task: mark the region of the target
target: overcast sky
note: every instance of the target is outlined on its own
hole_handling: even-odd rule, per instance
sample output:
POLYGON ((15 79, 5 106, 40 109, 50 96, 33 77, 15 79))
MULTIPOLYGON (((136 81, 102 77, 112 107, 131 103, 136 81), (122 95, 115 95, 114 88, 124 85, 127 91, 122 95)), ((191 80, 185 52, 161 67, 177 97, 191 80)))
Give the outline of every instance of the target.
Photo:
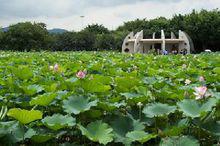
POLYGON ((139 18, 145 18, 150 19, 155 18, 159 16, 164 16, 168 18, 172 17, 175 13, 179 13, 183 14, 190 13, 194 9, 199 10, 203 8, 209 10, 217 8, 220 8, 220 0, 0 0, 0 26, 4 27, 18 22, 25 21, 30 21, 43 22, 47 24, 48 28, 63 28, 69 30, 79 30, 84 27, 88 24, 97 23, 102 24, 110 29, 114 29, 118 26, 122 24, 126 21, 133 20, 139 18), (81 16, 86 16, 83 18, 79 17, 81 16))

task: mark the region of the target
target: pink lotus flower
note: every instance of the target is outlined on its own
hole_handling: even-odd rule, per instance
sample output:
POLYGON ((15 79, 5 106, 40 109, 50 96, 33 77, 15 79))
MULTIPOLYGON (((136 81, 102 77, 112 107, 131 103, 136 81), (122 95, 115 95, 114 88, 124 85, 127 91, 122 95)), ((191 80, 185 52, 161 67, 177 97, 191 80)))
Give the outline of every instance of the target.
POLYGON ((56 63, 54 66, 54 70, 55 72, 59 70, 59 65, 56 63))
POLYGON ((187 84, 188 86, 191 82, 191 80, 187 79, 185 81, 186 86, 187 84))
POLYGON ((59 70, 59 65, 57 63, 53 66, 49 66, 49 68, 51 71, 58 72, 59 70))
POLYGON ((194 95, 196 95, 196 100, 198 100, 204 98, 205 95, 207 91, 207 87, 203 86, 199 87, 195 87, 195 90, 194 95))
POLYGON ((76 73, 76 77, 79 77, 77 78, 81 79, 85 78, 87 73, 85 72, 87 71, 80 71, 76 73))
POLYGON ((199 79, 200 82, 204 82, 205 80, 203 76, 200 76, 199 79))

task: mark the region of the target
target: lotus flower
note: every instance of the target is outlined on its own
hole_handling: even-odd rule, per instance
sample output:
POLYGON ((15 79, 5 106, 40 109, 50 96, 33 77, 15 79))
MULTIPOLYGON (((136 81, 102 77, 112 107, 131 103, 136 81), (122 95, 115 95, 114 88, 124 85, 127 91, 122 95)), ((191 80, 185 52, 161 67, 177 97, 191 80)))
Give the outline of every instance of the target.
POLYGON ((194 95, 196 95, 196 100, 198 100, 204 98, 205 95, 207 91, 207 87, 203 86, 199 87, 195 87, 195 90, 194 95))
POLYGON ((82 79, 86 77, 86 72, 84 71, 80 71, 76 73, 76 77, 79 77, 77 78, 82 79))
POLYGON ((59 70, 59 65, 57 63, 53 66, 49 66, 49 69, 55 72, 58 72, 59 70))
POLYGON ((205 80, 203 76, 200 76, 199 79, 200 82, 204 82, 205 80))
POLYGON ((56 63, 54 66, 54 70, 55 72, 59 70, 59 65, 56 63))
POLYGON ((191 82, 191 80, 187 79, 185 81, 186 86, 187 84, 188 86, 191 82))

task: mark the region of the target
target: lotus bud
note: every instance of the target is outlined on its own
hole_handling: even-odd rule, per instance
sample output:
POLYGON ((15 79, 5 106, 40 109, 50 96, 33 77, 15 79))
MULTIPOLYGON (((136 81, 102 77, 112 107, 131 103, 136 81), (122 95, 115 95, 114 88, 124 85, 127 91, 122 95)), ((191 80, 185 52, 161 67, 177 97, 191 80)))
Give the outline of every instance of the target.
POLYGON ((140 109, 143 105, 141 102, 138 102, 137 105, 140 109))
POLYGON ((54 67, 53 66, 49 66, 49 69, 52 70, 53 70, 54 67))
POLYGON ((54 70, 55 72, 59 70, 59 65, 56 63, 54 66, 54 70))
POLYGON ((187 67, 186 63, 185 65, 184 63, 182 66, 182 69, 186 69, 187 67))
POLYGON ((204 82, 205 80, 206 79, 202 76, 200 76, 199 79, 200 82, 204 82))

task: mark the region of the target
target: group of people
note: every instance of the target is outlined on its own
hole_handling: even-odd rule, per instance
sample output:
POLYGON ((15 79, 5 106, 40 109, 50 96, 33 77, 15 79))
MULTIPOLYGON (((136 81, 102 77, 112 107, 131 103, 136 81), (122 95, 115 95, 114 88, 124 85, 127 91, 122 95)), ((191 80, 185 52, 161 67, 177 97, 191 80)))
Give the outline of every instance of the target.
POLYGON ((178 52, 178 50, 173 50, 170 52, 167 50, 161 50, 161 54, 164 55, 172 54, 175 55, 179 54, 186 55, 187 54, 187 50, 182 50, 178 52))

